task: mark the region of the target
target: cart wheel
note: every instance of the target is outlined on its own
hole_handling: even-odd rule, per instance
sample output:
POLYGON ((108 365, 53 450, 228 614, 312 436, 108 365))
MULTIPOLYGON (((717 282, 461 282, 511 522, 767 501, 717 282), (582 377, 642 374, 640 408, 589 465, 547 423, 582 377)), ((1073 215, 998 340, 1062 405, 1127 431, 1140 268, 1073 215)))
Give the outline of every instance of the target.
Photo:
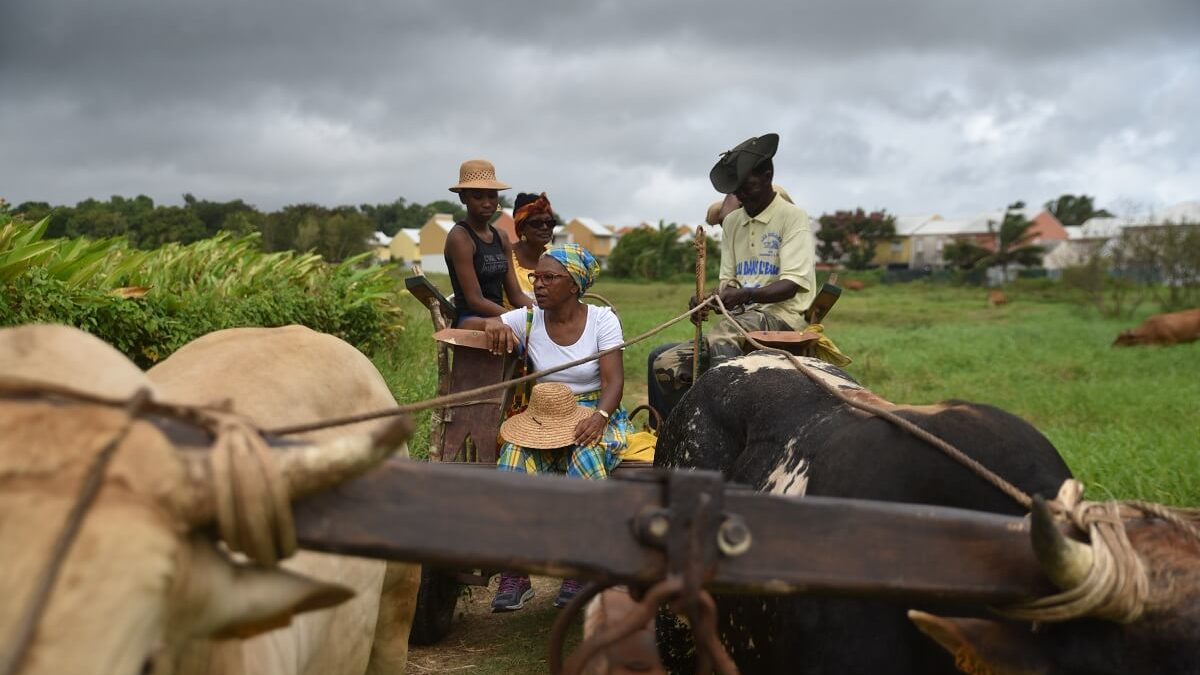
POLYGON ((450 571, 426 565, 422 567, 422 574, 409 642, 414 645, 424 646, 438 643, 449 633, 462 586, 450 571))

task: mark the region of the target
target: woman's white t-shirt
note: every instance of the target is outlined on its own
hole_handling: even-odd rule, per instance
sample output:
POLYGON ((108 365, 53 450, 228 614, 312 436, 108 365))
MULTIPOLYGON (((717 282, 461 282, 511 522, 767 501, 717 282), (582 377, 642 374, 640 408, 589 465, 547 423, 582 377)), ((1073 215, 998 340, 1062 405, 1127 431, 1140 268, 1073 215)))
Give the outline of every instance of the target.
MULTIPOLYGON (((544 311, 539 308, 533 308, 533 318, 531 335, 528 341, 530 357, 535 370, 543 370, 595 354, 623 343, 622 329, 616 316, 610 308, 586 304, 588 311, 586 325, 579 339, 573 344, 565 346, 555 343, 549 336, 545 326, 544 311)), ((601 386, 599 360, 594 360, 538 379, 539 382, 556 382, 567 384, 576 395, 599 390, 601 386)), ((520 344, 525 344, 526 311, 523 307, 505 313, 500 316, 501 320, 513 330, 520 344)))

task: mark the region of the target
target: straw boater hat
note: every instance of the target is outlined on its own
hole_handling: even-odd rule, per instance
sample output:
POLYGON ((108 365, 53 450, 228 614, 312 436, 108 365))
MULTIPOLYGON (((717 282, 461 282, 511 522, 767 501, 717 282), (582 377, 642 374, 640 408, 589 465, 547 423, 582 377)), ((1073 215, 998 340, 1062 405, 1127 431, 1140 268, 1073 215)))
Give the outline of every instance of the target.
POLYGON ((501 425, 500 433, 504 440, 521 447, 535 449, 554 449, 572 445, 574 441, 576 424, 594 414, 595 410, 579 405, 569 386, 559 383, 540 383, 533 386, 528 406, 525 411, 511 417, 501 425))
POLYGON ((463 189, 486 189, 503 190, 510 189, 510 186, 497 180, 494 166, 491 162, 481 159, 464 161, 460 167, 460 176, 458 184, 449 188, 449 190, 456 193, 463 189))

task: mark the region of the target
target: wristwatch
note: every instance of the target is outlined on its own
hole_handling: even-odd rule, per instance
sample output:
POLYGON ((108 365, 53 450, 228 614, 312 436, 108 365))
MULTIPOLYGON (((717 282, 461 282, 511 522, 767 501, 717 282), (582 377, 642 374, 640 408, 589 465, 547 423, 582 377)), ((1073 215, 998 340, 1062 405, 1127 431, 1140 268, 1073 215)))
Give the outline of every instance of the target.
POLYGON ((606 412, 602 409, 598 407, 597 406, 596 411, 596 412, 600 414, 601 416, 607 420, 610 419, 610 413, 606 412))

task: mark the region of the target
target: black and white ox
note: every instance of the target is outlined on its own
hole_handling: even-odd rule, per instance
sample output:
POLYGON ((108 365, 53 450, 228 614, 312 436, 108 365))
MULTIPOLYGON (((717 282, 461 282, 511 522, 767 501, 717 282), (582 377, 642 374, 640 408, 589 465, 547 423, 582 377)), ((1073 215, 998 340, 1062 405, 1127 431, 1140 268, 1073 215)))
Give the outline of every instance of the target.
MULTIPOLYGON (((879 600, 785 597, 719 597, 721 638, 743 673, 856 673, 920 675, 956 673, 955 660, 967 673, 1097 675, 1125 673, 1200 673, 1200 543, 1155 520, 1129 523, 1129 535, 1157 591, 1148 613, 1127 626, 1092 619, 1039 625, 978 619, 947 619, 923 613, 908 619, 909 606, 879 600)), ((726 362, 703 375, 672 413, 658 441, 655 465, 720 470, 730 480, 779 495, 815 495, 928 504, 1021 516, 1023 510, 1005 495, 934 448, 882 420, 862 414, 833 397, 777 355, 755 354, 726 362)), ((804 361, 827 381, 856 398, 872 400, 948 441, 1029 494, 1052 497, 1071 472, 1048 440, 1024 420, 991 406, 954 401, 931 406, 897 406, 872 395, 841 370, 812 358, 804 361)), ((690 672, 690 631, 661 614, 657 627, 663 660, 671 672, 690 672)), ((943 614, 986 616, 982 608, 943 607, 922 609, 943 614)))

